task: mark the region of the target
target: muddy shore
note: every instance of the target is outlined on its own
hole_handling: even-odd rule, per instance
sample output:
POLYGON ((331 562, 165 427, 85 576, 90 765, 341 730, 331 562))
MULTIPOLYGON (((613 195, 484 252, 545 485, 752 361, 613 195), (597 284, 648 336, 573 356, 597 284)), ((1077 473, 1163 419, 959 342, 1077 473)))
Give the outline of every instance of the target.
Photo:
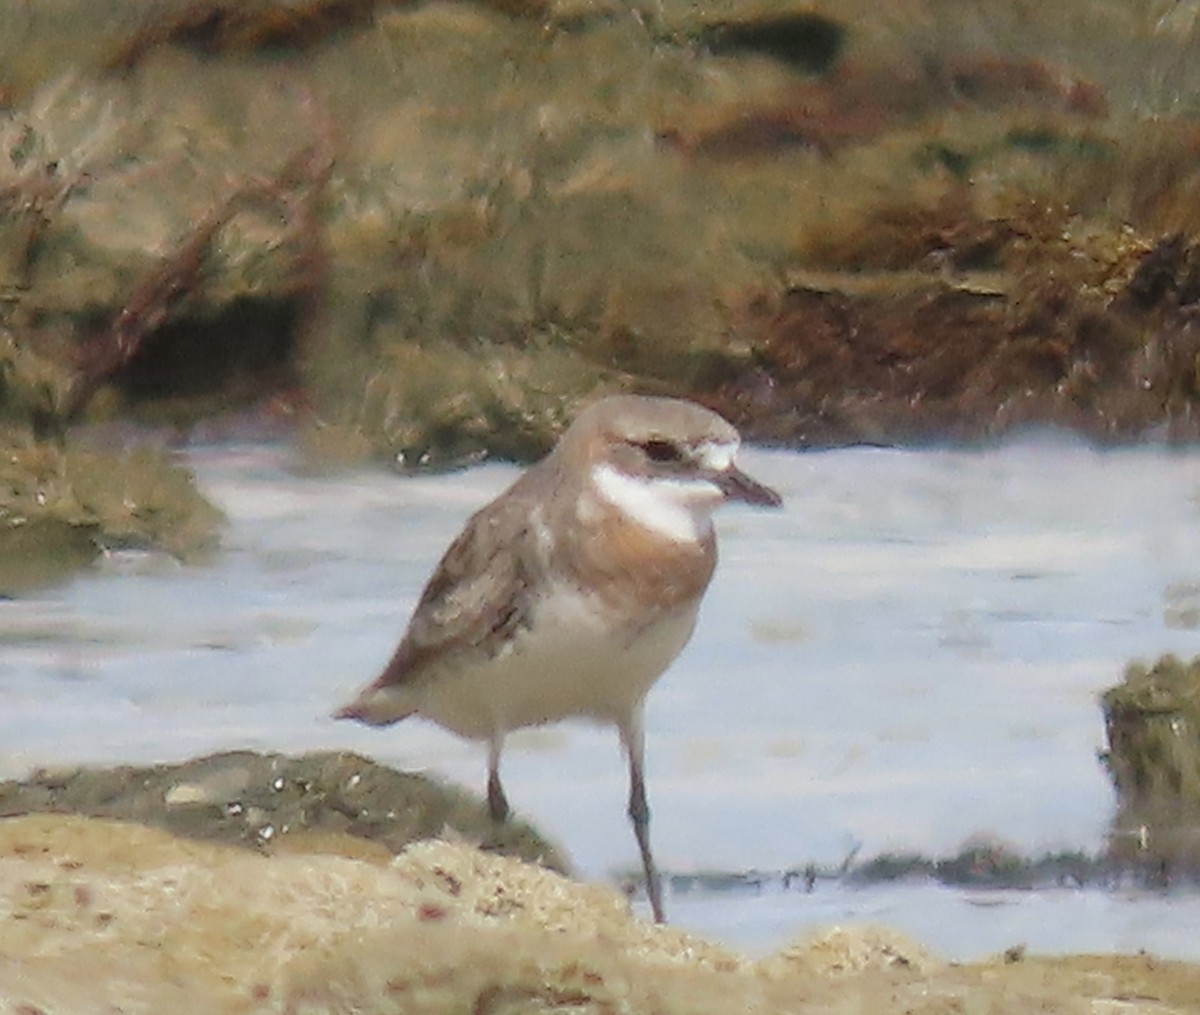
POLYGON ((471 813, 482 816, 482 802, 426 784, 416 789, 455 830, 426 840, 409 811, 397 786, 418 781, 348 756, 318 755, 294 759, 243 752, 158 768, 52 772, 0 787, 0 897, 0 994, 13 1011, 73 1014, 100 1010, 203 1012, 495 1011, 780 1012, 855 1011, 945 1013, 968 1011, 1200 1013, 1200 966, 1141 956, 1042 957, 1028 954, 1019 942, 990 960, 953 964, 885 928, 826 929, 758 960, 632 915, 627 897, 608 887, 580 883, 497 850, 547 857, 553 852, 527 832, 483 840, 471 813), (375 790, 390 785, 387 802, 375 790))

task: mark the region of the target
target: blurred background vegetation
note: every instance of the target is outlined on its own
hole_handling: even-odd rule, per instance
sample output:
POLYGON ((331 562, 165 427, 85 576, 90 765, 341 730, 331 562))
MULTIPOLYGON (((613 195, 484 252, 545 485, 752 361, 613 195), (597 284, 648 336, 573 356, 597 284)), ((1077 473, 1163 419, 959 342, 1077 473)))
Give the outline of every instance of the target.
MULTIPOLYGON (((1093 0, 1058 5, 920 0, 827 3, 580 0, 126 0, 24 0, 0 8, 0 428, 12 479, 0 492, 8 535, 34 521, 88 527, 91 544, 164 543, 155 526, 166 512, 187 518, 185 555, 211 543, 217 520, 193 491, 169 509, 141 502, 113 522, 83 497, 24 496, 38 470, 74 477, 73 452, 127 456, 133 425, 173 440, 288 434, 321 460, 383 459, 404 468, 449 467, 496 455, 524 461, 543 452, 583 401, 613 389, 688 395, 725 412, 750 438, 793 446, 861 441, 983 440, 1027 424, 1061 424, 1103 441, 1196 438, 1200 350, 1191 320, 1200 295, 1197 3, 1186 0, 1093 0)), ((162 453, 136 459, 146 471, 175 468, 162 453)))

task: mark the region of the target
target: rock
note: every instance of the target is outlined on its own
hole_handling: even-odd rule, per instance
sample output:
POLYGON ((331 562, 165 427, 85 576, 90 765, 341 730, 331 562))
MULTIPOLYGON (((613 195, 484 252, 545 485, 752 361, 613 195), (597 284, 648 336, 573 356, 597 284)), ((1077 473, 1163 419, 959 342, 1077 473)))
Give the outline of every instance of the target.
POLYGON ((66 445, 37 440, 20 428, 0 428, 0 596, 16 594, 60 579, 81 568, 106 549, 137 549, 165 553, 185 561, 199 561, 214 549, 223 516, 198 491, 191 476, 164 451, 152 448, 113 450, 71 442, 66 445))
POLYGON ((421 775, 395 771, 350 753, 330 752, 293 757, 236 750, 176 764, 34 773, 28 780, 0 783, 0 815, 64 812, 154 825, 187 837, 225 842, 271 853, 303 851, 379 856, 395 854, 417 839, 448 835, 564 870, 567 864, 559 852, 524 823, 513 820, 497 828, 480 799, 421 775))
POLYGON ((780 976, 803 974, 826 976, 847 976, 872 971, 906 971, 918 976, 929 976, 944 968, 945 964, 915 942, 894 931, 875 927, 844 928, 836 927, 802 938, 761 963, 760 968, 769 975, 780 976))
POLYGON ((1136 663, 1128 666, 1121 683, 1107 690, 1102 697, 1108 750, 1101 755, 1116 791, 1118 808, 1110 834, 1110 848, 1115 857, 1141 870, 1152 882, 1164 884, 1180 873, 1194 878, 1200 859, 1200 657, 1187 663, 1168 654, 1149 667, 1136 663))

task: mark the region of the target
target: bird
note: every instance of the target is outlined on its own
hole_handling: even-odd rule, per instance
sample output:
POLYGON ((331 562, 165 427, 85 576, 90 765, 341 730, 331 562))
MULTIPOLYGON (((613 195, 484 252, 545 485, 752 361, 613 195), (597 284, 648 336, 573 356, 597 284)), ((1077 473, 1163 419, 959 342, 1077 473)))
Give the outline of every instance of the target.
POLYGON ((636 838, 654 921, 665 923, 661 883, 651 850, 644 770, 644 706, 648 691, 689 641, 718 559, 712 512, 729 501, 774 508, 783 504, 779 493, 738 469, 739 432, 722 416, 689 400, 635 395, 609 395, 581 410, 551 451, 467 521, 426 583, 399 645, 379 676, 333 715, 380 727, 419 715, 460 736, 488 744, 487 800, 490 817, 501 824, 511 812, 499 775, 505 735, 514 730, 579 717, 615 726, 629 767, 628 815, 636 838))

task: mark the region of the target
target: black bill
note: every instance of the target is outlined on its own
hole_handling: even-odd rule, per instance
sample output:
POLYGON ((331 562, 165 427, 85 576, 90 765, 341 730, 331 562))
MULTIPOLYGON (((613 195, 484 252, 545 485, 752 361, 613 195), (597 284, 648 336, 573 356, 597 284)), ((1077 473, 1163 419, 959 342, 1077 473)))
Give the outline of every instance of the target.
POLYGON ((728 499, 740 501, 753 505, 776 508, 781 506, 783 502, 781 496, 774 490, 758 482, 731 465, 727 470, 714 474, 713 479, 728 499))

